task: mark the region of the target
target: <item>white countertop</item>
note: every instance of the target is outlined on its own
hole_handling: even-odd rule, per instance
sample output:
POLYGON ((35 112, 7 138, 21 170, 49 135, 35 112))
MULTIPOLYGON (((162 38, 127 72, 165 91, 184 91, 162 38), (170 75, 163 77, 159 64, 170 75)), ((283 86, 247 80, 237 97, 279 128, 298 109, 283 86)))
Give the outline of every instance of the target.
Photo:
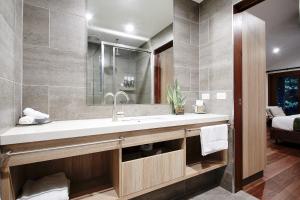
POLYGON ((112 118, 99 119, 79 120, 59 121, 55 121, 48 124, 29 126, 15 127, 5 132, 0 135, 0 145, 7 145, 12 144, 34 142, 52 140, 70 138, 105 134, 117 132, 123 132, 157 128, 203 123, 222 121, 229 120, 229 115, 205 114, 186 114, 184 115, 161 115, 151 116, 129 117, 123 118, 116 122, 112 122, 112 118))

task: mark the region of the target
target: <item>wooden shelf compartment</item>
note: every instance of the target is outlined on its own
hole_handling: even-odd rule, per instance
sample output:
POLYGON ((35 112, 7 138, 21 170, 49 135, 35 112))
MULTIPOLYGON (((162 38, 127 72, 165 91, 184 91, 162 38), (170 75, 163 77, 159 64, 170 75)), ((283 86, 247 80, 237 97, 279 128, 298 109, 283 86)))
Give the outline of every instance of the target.
POLYGON ((186 170, 185 168, 186 178, 187 178, 199 175, 216 169, 221 168, 227 165, 227 150, 220 151, 206 156, 202 156, 201 152, 200 135, 186 138, 186 170))
POLYGON ((186 176, 187 178, 199 175, 216 169, 223 167, 227 165, 224 161, 202 161, 198 163, 194 163, 186 166, 186 176))
POLYGON ((119 150, 112 150, 103 152, 54 160, 35 163, 11 167, 11 176, 12 184, 15 196, 16 197, 20 195, 22 187, 27 179, 35 180, 43 177, 49 175, 61 172, 64 172, 70 181, 70 191, 69 195, 71 199, 77 200, 81 199, 88 200, 98 199, 109 200, 114 200, 119 198, 119 150))
POLYGON ((111 200, 118 199, 118 195, 112 183, 110 183, 100 177, 94 179, 86 181, 75 183, 71 183, 70 190, 70 199, 75 200, 83 200, 81 199, 87 200, 92 199, 100 199, 111 200))
POLYGON ((176 140, 172 140, 154 143, 151 145, 153 145, 153 149, 150 151, 143 151, 142 149, 142 145, 140 145, 124 148, 122 150, 122 162, 143 158, 156 155, 162 154, 170 152, 179 150, 184 148, 183 145, 183 139, 174 139, 176 140))

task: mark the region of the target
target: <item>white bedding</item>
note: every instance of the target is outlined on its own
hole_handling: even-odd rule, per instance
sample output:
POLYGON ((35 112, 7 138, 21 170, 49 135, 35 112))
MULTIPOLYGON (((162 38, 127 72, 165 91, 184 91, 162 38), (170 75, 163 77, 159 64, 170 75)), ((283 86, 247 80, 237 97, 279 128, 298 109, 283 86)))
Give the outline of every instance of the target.
POLYGON ((274 117, 272 120, 272 126, 273 128, 277 128, 290 131, 294 131, 293 130, 294 119, 300 117, 300 114, 296 114, 298 115, 282 116, 274 117))

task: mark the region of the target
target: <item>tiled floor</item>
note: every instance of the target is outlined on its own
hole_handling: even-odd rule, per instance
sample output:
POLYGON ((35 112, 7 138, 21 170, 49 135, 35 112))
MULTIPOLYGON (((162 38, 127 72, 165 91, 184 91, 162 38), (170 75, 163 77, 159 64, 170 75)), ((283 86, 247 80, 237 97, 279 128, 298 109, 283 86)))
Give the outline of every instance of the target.
POLYGON ((220 187, 217 187, 200 195, 195 196, 188 199, 189 200, 257 200, 256 198, 243 191, 241 191, 235 194, 233 194, 226 190, 220 187))

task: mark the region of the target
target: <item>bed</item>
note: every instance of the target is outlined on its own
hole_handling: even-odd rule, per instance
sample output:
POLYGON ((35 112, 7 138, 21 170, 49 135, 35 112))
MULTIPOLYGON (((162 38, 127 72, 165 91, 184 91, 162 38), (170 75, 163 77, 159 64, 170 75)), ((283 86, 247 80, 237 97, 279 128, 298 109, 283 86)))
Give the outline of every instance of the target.
POLYGON ((283 111, 282 108, 276 106, 267 108, 267 115, 271 115, 270 117, 272 121, 271 125, 270 132, 271 139, 274 139, 276 143, 282 141, 300 144, 300 115, 294 115, 286 116, 283 111))

